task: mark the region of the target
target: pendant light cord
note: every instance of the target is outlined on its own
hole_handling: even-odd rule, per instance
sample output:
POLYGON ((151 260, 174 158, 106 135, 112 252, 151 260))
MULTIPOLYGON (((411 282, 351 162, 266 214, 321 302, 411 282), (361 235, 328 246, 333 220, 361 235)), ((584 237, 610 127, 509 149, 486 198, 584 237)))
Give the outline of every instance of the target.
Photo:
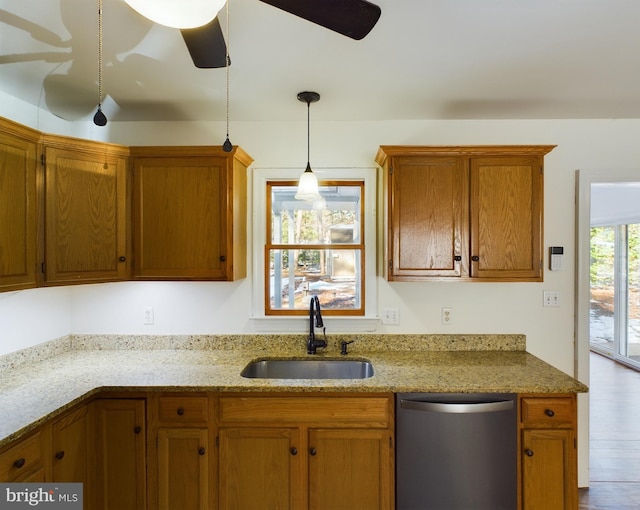
POLYGON ((310 101, 307 101, 308 114, 307 125, 308 136, 307 143, 308 160, 307 164, 307 168, 310 168, 310 101))
POLYGON ((103 10, 102 8, 103 4, 102 0, 98 0, 98 108, 100 109, 102 102, 103 91, 102 90, 103 57, 103 10))
POLYGON ((225 50, 226 48, 225 57, 226 83, 226 138, 222 148, 226 152, 232 152, 233 147, 229 139, 229 126, 230 94, 230 71, 229 46, 230 42, 229 31, 229 0, 226 0, 226 39, 225 50))

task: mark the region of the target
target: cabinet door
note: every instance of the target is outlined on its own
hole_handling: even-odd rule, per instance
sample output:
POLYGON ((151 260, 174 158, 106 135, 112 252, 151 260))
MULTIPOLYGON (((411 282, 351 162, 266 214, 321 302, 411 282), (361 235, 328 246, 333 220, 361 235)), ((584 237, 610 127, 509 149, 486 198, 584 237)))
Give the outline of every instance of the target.
POLYGON ((475 278, 492 278, 537 281, 542 281, 543 174, 542 167, 542 157, 491 157, 471 159, 471 276, 475 278))
POLYGON ((298 429, 290 428, 221 428, 219 432, 219 510, 267 509, 292 510, 304 508, 303 500, 302 464, 306 455, 301 444, 298 429))
POLYGON ((410 157, 406 158, 394 158, 391 165, 389 204, 390 217, 389 224, 390 234, 388 280, 429 276, 465 276, 468 271, 468 173, 462 158, 448 158, 410 157))
POLYGON ((135 260, 134 277, 141 279, 226 279, 226 273, 228 250, 226 234, 227 210, 227 198, 225 190, 227 185, 227 161, 222 158, 202 157, 164 158, 141 158, 135 160, 135 192, 134 242, 135 260))
POLYGON ((46 200, 45 283, 97 282, 125 279, 127 275, 126 252, 126 158, 113 155, 105 148, 103 152, 85 151, 47 147, 45 151, 46 160, 45 192, 46 200))
POLYGON ((142 510, 146 508, 146 459, 145 436, 145 401, 141 399, 102 399, 94 402, 95 432, 95 459, 90 457, 95 467, 95 497, 90 500, 94 502, 92 507, 101 510, 142 510))
POLYGON ((577 489, 573 430, 563 429, 525 429, 522 433, 522 492, 523 510, 569 510, 577 508, 577 489))
POLYGON ((87 474, 88 414, 87 405, 66 414, 52 424, 52 443, 53 463, 52 476, 54 482, 79 482, 84 484, 84 490, 85 494, 89 493, 87 474))
POLYGON ((36 286, 36 159, 37 142, 28 140, 9 133, 0 132, 0 291, 31 288, 36 286))
POLYGON ((157 460, 158 504, 158 510, 205 510, 210 508, 210 477, 211 471, 210 464, 209 433, 208 429, 198 428, 159 428, 158 433, 157 460))
POLYGON ((43 460, 44 453, 47 449, 45 445, 45 434, 41 429, 39 431, 24 439, 14 444, 0 454, 0 482, 27 482, 44 481, 45 477, 45 470, 43 460))
POLYGON ((317 429, 309 431, 309 510, 325 510, 365 508, 369 510, 393 508, 394 495, 392 453, 390 434, 387 430, 365 429, 317 429))

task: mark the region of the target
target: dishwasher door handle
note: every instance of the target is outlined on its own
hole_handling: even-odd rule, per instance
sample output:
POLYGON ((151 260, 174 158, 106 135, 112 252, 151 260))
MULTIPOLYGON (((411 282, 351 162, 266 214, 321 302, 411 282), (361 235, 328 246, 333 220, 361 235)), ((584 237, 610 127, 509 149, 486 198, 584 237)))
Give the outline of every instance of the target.
POLYGON ((473 413, 481 413, 505 411, 513 409, 514 401, 510 400, 505 401, 485 402, 436 402, 409 400, 402 399, 400 403, 401 408, 411 410, 432 412, 445 413, 456 413, 460 414, 473 413))

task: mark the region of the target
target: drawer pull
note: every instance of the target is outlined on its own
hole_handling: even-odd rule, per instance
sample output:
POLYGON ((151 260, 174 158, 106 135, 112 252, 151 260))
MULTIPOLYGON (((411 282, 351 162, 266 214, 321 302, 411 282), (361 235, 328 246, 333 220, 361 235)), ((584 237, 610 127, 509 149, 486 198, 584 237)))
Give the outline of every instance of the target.
POLYGON ((56 451, 55 458, 58 460, 62 460, 64 457, 65 456, 65 452, 63 451, 58 451, 57 453, 56 451))
POLYGON ((525 452, 526 455, 530 457, 531 457, 535 454, 534 453, 531 449, 526 449, 525 452))
POLYGON ((177 409, 177 414, 180 416, 184 415, 185 411, 184 408, 181 407, 177 409))
POLYGON ((200 447, 198 451, 198 454, 201 456, 205 455, 206 451, 204 447, 200 447))
POLYGON ((19 458, 13 463, 14 467, 18 469, 22 468, 25 464, 26 462, 25 458, 19 458))
POLYGON ((309 451, 310 455, 315 456, 317 453, 316 449, 312 447, 309 451))
POLYGON ((141 426, 135 426, 133 430, 135 434, 140 434, 142 430, 141 426))
POLYGON ((297 455, 298 451, 297 452, 297 448, 293 447, 290 450, 291 455, 297 455))
POLYGON ((555 416, 555 412, 551 409, 547 409, 546 408, 545 413, 548 417, 553 417, 555 416))

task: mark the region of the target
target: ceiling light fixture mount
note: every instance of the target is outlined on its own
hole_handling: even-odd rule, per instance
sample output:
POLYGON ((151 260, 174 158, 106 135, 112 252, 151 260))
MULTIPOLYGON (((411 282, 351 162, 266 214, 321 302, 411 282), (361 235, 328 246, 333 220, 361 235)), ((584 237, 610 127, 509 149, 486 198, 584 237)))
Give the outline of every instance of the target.
POLYGON ((312 202, 318 201, 322 198, 319 192, 318 181, 310 166, 310 104, 319 101, 320 96, 317 92, 305 91, 297 94, 297 100, 307 103, 307 165, 305 170, 299 180, 297 192, 295 196, 296 199, 312 202))

